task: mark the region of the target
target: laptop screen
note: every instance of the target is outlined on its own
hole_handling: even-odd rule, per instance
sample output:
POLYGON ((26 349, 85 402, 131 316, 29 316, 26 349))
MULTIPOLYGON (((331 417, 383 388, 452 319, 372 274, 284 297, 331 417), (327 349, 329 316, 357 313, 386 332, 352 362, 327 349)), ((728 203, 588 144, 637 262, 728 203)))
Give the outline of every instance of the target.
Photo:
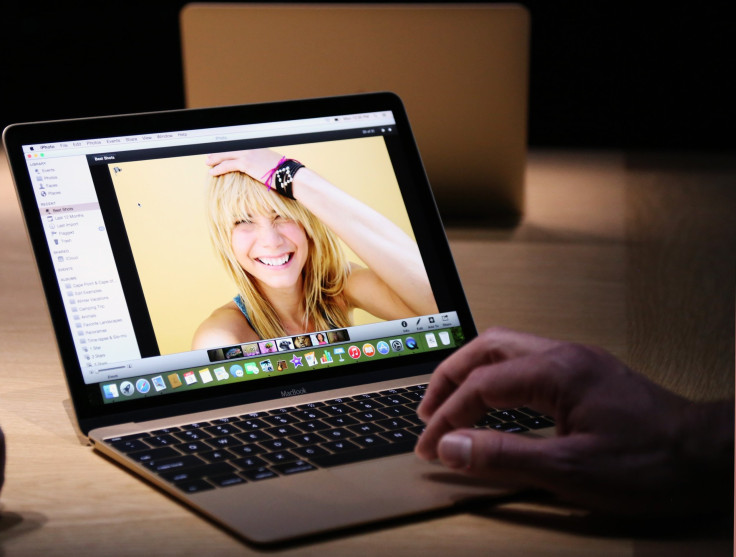
MULTIPOLYGON (((104 413, 124 408, 152 408, 171 401, 192 401, 218 394, 254 392, 266 388, 284 395, 299 394, 313 381, 438 360, 473 333, 469 315, 441 277, 451 261, 432 250, 430 229, 440 228, 429 192, 416 189, 417 175, 407 157, 408 125, 390 108, 360 112, 324 112, 317 116, 194 127, 152 127, 135 133, 101 136, 98 131, 20 145, 32 191, 25 194, 40 219, 36 234, 48 251, 36 255, 49 263, 42 273, 67 370, 91 408, 104 413)), ((24 207, 32 238, 34 225, 26 202, 24 207)), ((115 131, 114 119, 104 130, 115 131)))

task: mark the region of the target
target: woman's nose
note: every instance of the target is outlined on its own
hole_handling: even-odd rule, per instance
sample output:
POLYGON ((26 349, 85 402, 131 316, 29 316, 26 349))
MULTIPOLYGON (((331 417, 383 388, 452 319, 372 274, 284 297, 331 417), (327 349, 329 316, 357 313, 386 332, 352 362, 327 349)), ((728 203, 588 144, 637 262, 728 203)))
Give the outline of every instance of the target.
POLYGON ((258 232, 258 240, 261 245, 270 247, 282 245, 283 238, 274 225, 270 223, 269 224, 265 224, 259 227, 258 232))

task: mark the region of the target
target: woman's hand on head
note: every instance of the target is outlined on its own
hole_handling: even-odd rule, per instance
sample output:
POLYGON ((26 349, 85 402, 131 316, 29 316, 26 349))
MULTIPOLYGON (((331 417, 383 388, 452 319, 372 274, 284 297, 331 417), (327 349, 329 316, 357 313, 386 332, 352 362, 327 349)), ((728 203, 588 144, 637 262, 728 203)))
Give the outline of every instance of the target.
POLYGON ((269 171, 277 166, 282 157, 279 153, 269 149, 255 149, 249 150, 214 153, 207 156, 206 164, 211 167, 209 173, 213 176, 219 176, 231 172, 241 172, 247 174, 260 182, 267 175, 269 171))

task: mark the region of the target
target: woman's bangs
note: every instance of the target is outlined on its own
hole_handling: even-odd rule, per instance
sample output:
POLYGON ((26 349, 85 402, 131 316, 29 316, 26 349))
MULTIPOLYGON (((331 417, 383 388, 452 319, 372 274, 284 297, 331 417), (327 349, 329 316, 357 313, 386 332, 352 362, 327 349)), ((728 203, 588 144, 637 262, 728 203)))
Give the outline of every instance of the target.
POLYGON ((233 223, 248 219, 255 215, 269 216, 275 213, 290 220, 298 221, 302 220, 293 207, 289 206, 288 201, 274 191, 270 191, 266 186, 246 175, 241 174, 238 179, 234 180, 229 189, 232 196, 232 203, 228 204, 232 211, 233 223))

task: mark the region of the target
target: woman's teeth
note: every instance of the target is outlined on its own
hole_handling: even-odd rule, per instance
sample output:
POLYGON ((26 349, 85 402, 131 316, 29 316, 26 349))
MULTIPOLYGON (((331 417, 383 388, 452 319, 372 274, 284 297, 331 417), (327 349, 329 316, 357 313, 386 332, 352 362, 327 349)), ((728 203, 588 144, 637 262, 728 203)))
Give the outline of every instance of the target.
POLYGON ((263 257, 258 258, 259 261, 264 264, 270 266, 279 266, 283 265, 289 261, 291 254, 286 254, 281 256, 273 258, 263 257))

